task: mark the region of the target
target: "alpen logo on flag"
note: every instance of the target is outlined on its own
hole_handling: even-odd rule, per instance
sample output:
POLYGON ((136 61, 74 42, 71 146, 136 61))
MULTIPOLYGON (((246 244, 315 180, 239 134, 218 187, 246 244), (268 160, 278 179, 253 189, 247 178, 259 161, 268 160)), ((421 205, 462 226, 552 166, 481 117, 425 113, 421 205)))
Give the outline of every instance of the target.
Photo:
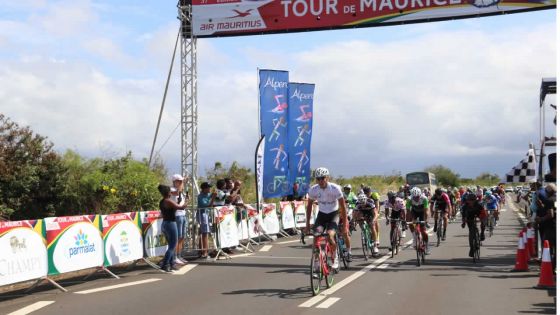
POLYGON ((512 170, 506 174, 506 182, 520 183, 525 182, 536 182, 536 161, 535 156, 534 149, 529 149, 525 158, 519 162, 519 164, 512 168, 512 170))

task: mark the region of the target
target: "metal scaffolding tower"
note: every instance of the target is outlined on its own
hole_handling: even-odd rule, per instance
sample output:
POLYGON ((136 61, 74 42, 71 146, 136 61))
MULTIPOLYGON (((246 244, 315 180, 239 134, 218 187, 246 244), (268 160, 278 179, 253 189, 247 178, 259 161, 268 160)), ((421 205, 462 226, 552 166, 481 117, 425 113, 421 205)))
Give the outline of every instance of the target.
POLYGON ((178 18, 181 23, 181 111, 181 168, 183 176, 187 179, 187 186, 191 194, 191 199, 194 207, 197 199, 193 197, 198 193, 197 177, 198 171, 198 152, 197 147, 198 141, 197 137, 198 131, 198 114, 197 91, 197 39, 193 36, 191 27, 192 17, 192 8, 191 1, 183 0, 178 1, 178 18))

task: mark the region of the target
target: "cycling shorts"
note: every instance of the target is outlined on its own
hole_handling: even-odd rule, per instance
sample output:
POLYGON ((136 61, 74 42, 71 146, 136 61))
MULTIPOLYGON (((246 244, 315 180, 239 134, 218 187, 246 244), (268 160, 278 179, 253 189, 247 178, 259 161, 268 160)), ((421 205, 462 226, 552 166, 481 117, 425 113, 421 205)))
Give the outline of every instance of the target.
POLYGON ((373 222, 374 215, 372 210, 356 210, 356 213, 360 213, 362 217, 363 218, 368 222, 373 222))
POLYGON ((396 211, 392 210, 390 216, 391 219, 397 219, 402 218, 402 211, 396 211))
POLYGON ((339 221, 339 211, 335 211, 330 213, 319 212, 315 221, 314 225, 315 229, 319 226, 322 226, 324 231, 333 230, 337 231, 336 230, 338 229, 339 221))
MULTIPOLYGON (((423 221, 424 219, 424 213, 422 212, 411 211, 412 220, 415 221, 423 221)), ((424 227, 425 225, 425 223, 423 223, 422 222, 421 227, 424 227)))

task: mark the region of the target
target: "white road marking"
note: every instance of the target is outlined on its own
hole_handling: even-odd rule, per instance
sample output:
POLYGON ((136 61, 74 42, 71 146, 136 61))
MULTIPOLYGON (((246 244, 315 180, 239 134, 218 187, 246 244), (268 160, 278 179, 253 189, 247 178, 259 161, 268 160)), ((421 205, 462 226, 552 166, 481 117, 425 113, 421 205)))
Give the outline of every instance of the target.
POLYGON ((49 305, 55 302, 56 301, 39 301, 37 302, 32 304, 16 311, 12 312, 6 315, 25 315, 40 309, 49 305))
POLYGON ((149 279, 138 281, 121 284, 104 287, 93 289, 75 292, 77 294, 87 294, 116 289, 130 286, 148 283, 149 283, 162 280, 158 278, 152 278, 150 279, 149 279))
POLYGON ((244 257, 254 255, 254 253, 246 253, 242 254, 230 255, 228 256, 232 258, 240 257, 244 257))
POLYGON ((328 299, 319 305, 318 304, 317 308, 321 308, 324 309, 328 308, 338 301, 341 298, 337 298, 333 297, 328 299))
POLYGON ((324 291, 318 295, 299 305, 299 307, 311 307, 319 302, 328 296, 341 289, 353 281, 359 278, 364 275, 371 270, 376 268, 388 259, 391 255, 387 254, 386 255, 378 259, 371 264, 366 266, 362 269, 352 274, 346 278, 337 283, 332 287, 324 291))
POLYGON ((309 257, 293 257, 285 256, 279 257, 281 256, 251 256, 251 258, 260 259, 303 259, 308 260, 311 258, 309 257))
POLYGON ((271 247, 272 249, 272 245, 266 245, 262 247, 259 251, 264 252, 266 252, 270 251, 271 247))
POLYGON ((199 264, 188 264, 184 266, 177 271, 173 271, 173 273, 171 274, 178 275, 182 275, 186 274, 189 271, 195 268, 199 264))
MULTIPOLYGON (((295 240, 288 241, 278 242, 274 242, 273 244, 281 245, 284 244, 296 243, 302 241, 299 239, 295 240)), ((308 237, 306 238, 308 239, 312 239, 312 236, 308 237)))
POLYGON ((322 300, 327 297, 324 293, 320 293, 320 295, 318 295, 299 305, 299 307, 304 307, 308 308, 311 307, 322 300))
POLYGON ((377 267, 377 269, 385 269, 389 267, 389 266, 390 265, 385 263, 377 267))

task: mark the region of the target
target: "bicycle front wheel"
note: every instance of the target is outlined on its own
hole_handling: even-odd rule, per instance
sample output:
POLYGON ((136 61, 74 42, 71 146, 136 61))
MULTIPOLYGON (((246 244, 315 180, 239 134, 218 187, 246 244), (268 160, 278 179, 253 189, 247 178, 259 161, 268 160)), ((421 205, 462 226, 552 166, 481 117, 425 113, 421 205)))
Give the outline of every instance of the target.
POLYGON ((396 233, 397 233, 395 228, 393 227, 392 226, 390 234, 391 246, 391 258, 393 258, 395 256, 396 252, 397 242, 396 233))
POLYGON ((443 224, 442 223, 443 219, 441 217, 441 213, 439 219, 438 217, 437 228, 437 240, 436 247, 439 247, 441 241, 442 235, 443 224))
POLYGON ((318 251, 314 250, 312 255, 310 267, 310 275, 311 285, 313 296, 317 295, 320 291, 320 286, 323 275, 322 274, 321 259, 320 255, 318 251))
POLYGON ((368 239, 369 235, 368 234, 362 226, 361 233, 362 250, 363 252, 364 258, 367 262, 368 258, 368 254, 367 256, 368 248, 368 239))
POLYGON ((347 257, 344 253, 343 249, 345 249, 345 245, 344 240, 340 237, 338 235, 338 251, 337 249, 339 260, 343 262, 344 269, 348 269, 349 262, 347 261, 347 257))
POLYGON ((417 238, 416 245, 417 243, 416 250, 417 262, 417 266, 421 266, 421 262, 422 256, 421 252, 422 250, 422 241, 421 237, 418 236, 418 233, 415 237, 417 238))
POLYGON ((323 261, 325 265, 327 271, 325 275, 324 273, 324 278, 326 283, 326 287, 329 288, 333 285, 334 281, 334 276, 335 270, 332 266, 334 262, 334 255, 331 254, 333 253, 329 251, 325 252, 325 253, 323 261))

